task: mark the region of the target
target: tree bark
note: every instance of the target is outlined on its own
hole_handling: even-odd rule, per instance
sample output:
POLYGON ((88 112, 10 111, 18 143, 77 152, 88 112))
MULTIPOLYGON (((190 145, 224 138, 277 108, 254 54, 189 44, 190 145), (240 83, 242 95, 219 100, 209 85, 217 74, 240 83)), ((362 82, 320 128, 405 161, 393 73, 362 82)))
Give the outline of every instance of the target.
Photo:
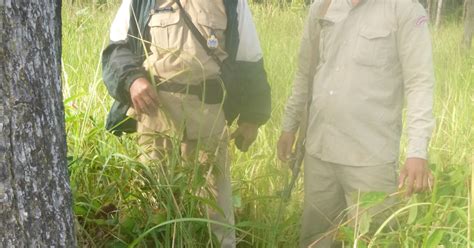
POLYGON ((61 0, 0 0, 0 9, 2 32, 0 55, 2 59, 0 93, 0 247, 75 247, 74 220, 72 210, 72 200, 68 177, 66 153, 66 141, 61 86, 61 0))
POLYGON ((469 54, 470 50, 472 46, 472 41, 474 33, 474 0, 465 0, 464 11, 464 32, 463 43, 462 45, 464 50, 469 54))

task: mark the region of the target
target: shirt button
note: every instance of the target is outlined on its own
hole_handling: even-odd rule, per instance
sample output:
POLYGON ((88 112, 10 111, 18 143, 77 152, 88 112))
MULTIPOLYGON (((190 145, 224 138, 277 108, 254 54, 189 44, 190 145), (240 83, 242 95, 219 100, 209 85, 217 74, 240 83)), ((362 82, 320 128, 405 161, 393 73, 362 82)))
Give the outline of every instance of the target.
POLYGON ((329 90, 329 95, 333 95, 334 93, 335 92, 331 90, 330 92, 329 90))
POLYGON ((340 67, 336 67, 336 72, 339 72, 340 71, 340 67))

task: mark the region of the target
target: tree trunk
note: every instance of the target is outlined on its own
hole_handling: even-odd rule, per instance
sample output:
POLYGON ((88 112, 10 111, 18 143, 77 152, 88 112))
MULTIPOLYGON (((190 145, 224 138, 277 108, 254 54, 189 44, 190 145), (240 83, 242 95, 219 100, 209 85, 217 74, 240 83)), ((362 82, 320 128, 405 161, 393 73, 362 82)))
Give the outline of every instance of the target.
POLYGON ((430 16, 430 20, 433 24, 434 23, 436 15, 436 12, 437 0, 430 0, 428 14, 430 16))
POLYGON ((464 11, 464 31, 463 44, 463 49, 469 54, 470 50, 472 46, 472 41, 474 33, 474 0, 465 0, 464 11))
POLYGON ((2 62, 0 74, 0 241, 0 247, 75 247, 74 220, 72 210, 72 199, 68 176, 66 154, 66 143, 61 85, 61 0, 0 0, 0 9, 2 32, 0 55, 2 62))
POLYGON ((427 0, 427 4, 426 8, 429 19, 430 20, 431 20, 431 16, 432 16, 431 12, 432 6, 432 0, 427 0))
POLYGON ((438 28, 439 28, 440 23, 441 19, 441 15, 443 6, 443 0, 438 0, 437 7, 436 18, 435 27, 438 28))

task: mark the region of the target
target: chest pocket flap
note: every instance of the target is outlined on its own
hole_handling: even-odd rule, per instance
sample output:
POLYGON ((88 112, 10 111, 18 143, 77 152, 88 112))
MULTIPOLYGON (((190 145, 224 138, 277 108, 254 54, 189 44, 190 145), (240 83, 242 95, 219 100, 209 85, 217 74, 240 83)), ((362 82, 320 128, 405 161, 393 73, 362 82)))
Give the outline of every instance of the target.
POLYGON ((388 37, 390 35, 391 31, 388 29, 376 28, 364 26, 360 29, 359 34, 363 37, 370 40, 375 39, 388 37))
POLYGON ((153 15, 150 20, 148 25, 151 27, 166 27, 170 25, 173 25, 178 23, 180 19, 180 15, 179 11, 176 11, 172 12, 164 12, 158 13, 153 15))
POLYGON ((396 47, 396 42, 392 34, 392 32, 389 28, 377 27, 363 26, 359 31, 355 51, 355 59, 359 64, 367 66, 382 66, 395 61, 396 47))

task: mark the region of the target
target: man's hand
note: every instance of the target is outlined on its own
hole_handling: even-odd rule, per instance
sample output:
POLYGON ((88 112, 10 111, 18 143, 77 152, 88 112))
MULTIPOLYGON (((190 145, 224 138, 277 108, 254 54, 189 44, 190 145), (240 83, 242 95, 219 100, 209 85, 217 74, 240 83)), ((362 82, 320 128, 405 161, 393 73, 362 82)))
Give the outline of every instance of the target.
POLYGON ((130 93, 132 102, 135 110, 139 116, 143 113, 150 115, 154 115, 156 113, 156 109, 159 105, 158 95, 155 88, 147 79, 143 78, 137 78, 132 84, 130 88, 130 93))
POLYGON ((257 136, 258 132, 258 125, 250 123, 244 122, 240 123, 236 131, 231 135, 231 139, 235 139, 235 141, 237 148, 243 152, 249 151, 248 150, 250 146, 255 140, 257 136))
POLYGON ((283 131, 282 132, 278 141, 277 146, 277 153, 278 157, 281 161, 286 162, 288 161, 291 155, 293 146, 295 141, 295 136, 296 138, 295 132, 291 132, 283 131))
POLYGON ((406 192, 407 196, 411 196, 414 193, 425 191, 431 188, 433 181, 433 176, 429 168, 428 169, 427 161, 423 159, 419 158, 408 158, 405 163, 404 167, 400 170, 399 185, 399 189, 406 185, 406 192))

